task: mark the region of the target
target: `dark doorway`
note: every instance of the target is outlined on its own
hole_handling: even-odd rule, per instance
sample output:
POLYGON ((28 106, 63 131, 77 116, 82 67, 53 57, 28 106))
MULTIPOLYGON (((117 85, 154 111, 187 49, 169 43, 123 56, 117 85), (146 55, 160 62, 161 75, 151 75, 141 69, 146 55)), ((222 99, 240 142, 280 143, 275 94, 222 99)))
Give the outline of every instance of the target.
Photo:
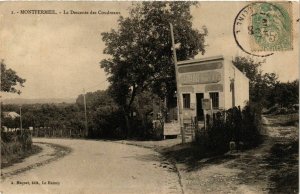
POLYGON ((204 119, 204 115, 202 107, 202 99, 204 98, 204 94, 202 93, 196 93, 196 99, 197 113, 197 117, 198 121, 203 121, 204 119))

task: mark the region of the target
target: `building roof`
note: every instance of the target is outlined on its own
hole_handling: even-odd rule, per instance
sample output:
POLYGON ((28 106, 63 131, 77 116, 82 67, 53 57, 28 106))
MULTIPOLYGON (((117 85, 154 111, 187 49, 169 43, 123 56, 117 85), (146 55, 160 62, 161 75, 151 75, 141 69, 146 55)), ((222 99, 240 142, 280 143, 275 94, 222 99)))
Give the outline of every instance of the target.
MULTIPOLYGON (((215 56, 209 57, 204 58, 194 59, 182 61, 178 61, 178 66, 191 65, 193 65, 195 63, 202 63, 214 61, 218 61, 223 60, 225 59, 223 55, 219 55, 215 56)), ((247 79, 249 79, 244 72, 240 71, 236 66, 231 63, 230 62, 231 66, 232 66, 238 71, 244 75, 247 79)))
POLYGON ((6 118, 10 117, 10 118, 14 119, 21 116, 17 113, 15 112, 3 112, 4 117, 6 118))
POLYGON ((204 58, 194 59, 182 61, 178 61, 178 63, 177 64, 181 66, 182 65, 192 64, 195 63, 211 61, 224 60, 224 56, 222 55, 217 55, 219 56, 208 57, 204 58))

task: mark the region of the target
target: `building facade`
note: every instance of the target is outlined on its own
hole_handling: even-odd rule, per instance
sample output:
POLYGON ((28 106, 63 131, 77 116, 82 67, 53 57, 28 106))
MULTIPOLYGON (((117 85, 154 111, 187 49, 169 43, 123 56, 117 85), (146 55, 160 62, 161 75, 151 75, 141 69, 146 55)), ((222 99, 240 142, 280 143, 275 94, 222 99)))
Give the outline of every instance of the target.
POLYGON ((202 104, 203 99, 210 99, 213 113, 214 112, 231 108, 235 106, 239 106, 243 108, 249 100, 249 79, 239 70, 233 65, 231 60, 227 59, 221 56, 190 60, 178 62, 177 68, 178 72, 179 90, 179 95, 181 95, 182 113, 183 121, 193 118, 197 118, 198 121, 203 121, 204 115, 202 104))

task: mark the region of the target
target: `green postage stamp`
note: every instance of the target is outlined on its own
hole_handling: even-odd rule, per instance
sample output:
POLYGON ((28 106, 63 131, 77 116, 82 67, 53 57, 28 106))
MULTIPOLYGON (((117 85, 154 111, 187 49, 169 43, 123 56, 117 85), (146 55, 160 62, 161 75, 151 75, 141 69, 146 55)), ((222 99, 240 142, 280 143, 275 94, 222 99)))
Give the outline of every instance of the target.
POLYGON ((250 19, 248 28, 248 32, 250 35, 250 43, 251 51, 284 51, 293 49, 293 36, 292 15, 291 2, 275 2, 277 3, 269 2, 259 2, 257 3, 253 3, 250 10, 252 11, 250 19))

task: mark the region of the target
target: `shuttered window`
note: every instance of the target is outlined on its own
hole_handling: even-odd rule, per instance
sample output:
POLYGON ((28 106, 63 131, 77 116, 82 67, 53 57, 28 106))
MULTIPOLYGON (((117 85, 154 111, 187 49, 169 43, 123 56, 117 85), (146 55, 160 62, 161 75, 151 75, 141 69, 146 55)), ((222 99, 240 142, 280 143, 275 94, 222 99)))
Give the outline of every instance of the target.
POLYGON ((183 108, 190 108, 190 94, 183 94, 183 108))
POLYGON ((219 109, 219 93, 217 92, 213 92, 209 93, 209 94, 212 101, 212 105, 213 109, 219 109))

